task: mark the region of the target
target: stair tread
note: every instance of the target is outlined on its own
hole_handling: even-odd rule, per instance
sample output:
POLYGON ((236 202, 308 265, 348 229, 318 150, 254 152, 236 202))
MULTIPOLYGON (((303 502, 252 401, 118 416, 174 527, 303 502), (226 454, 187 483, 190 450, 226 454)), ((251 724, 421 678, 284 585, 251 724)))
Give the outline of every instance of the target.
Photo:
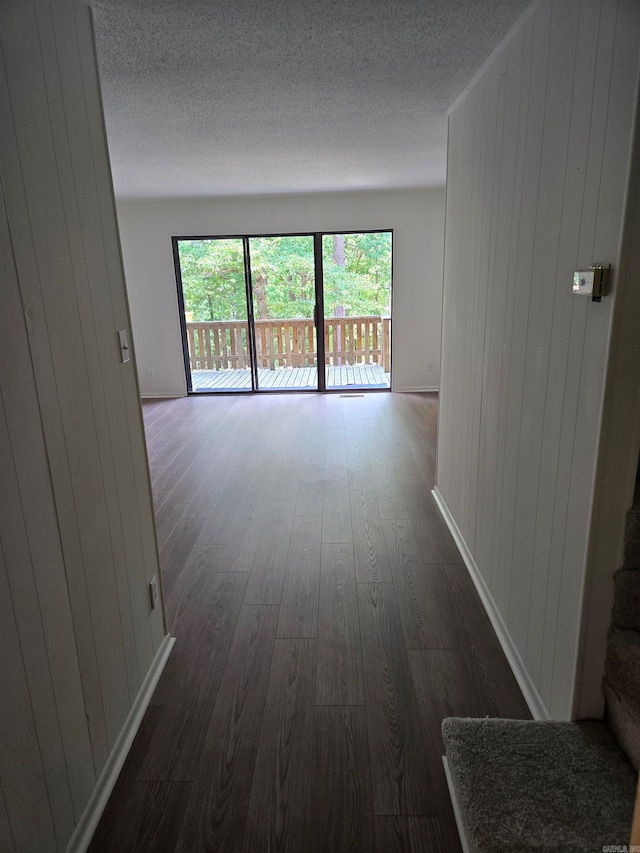
POLYGON ((442 726, 448 763, 456 794, 473 848, 480 853, 497 850, 594 849, 611 842, 611 838, 628 838, 632 819, 636 782, 636 773, 607 726, 601 722, 557 722, 448 718, 442 726))
POLYGON ((640 569, 623 568, 617 571, 614 575, 615 592, 611 624, 612 629, 631 630, 640 631, 640 569))

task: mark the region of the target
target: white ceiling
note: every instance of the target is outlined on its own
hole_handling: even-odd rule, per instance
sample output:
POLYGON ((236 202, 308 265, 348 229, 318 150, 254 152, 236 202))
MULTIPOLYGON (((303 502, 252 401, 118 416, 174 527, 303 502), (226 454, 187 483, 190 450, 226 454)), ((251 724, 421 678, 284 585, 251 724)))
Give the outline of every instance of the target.
POLYGON ((446 164, 446 111, 531 1, 523 0, 234 0, 95 0, 96 38, 115 188, 118 197, 220 195, 432 186, 444 183, 446 164))

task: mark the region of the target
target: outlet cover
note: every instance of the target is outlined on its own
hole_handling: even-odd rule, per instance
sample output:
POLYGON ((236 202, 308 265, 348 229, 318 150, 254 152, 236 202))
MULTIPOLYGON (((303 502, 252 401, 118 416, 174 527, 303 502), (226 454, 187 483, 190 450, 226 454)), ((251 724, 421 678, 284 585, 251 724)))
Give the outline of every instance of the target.
POLYGON ((119 345, 122 365, 130 361, 128 339, 126 330, 119 330, 118 333, 119 345))

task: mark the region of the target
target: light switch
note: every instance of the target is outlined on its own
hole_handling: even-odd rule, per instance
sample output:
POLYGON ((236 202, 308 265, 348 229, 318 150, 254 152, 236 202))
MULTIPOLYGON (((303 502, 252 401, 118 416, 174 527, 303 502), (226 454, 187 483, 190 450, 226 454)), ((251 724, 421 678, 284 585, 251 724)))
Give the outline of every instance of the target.
POLYGON ((128 343, 128 339, 126 330, 119 330, 118 333, 121 356, 121 360, 123 364, 124 364, 130 361, 129 348, 128 343))
POLYGON ((573 293, 577 295, 593 295, 595 272, 590 269, 588 270, 578 270, 574 272, 573 293))
POLYGON ((606 289, 609 277, 610 265, 594 264, 589 269, 575 270, 573 278, 573 291, 574 295, 584 295, 591 296, 592 300, 597 302, 601 301, 602 296, 606 289))

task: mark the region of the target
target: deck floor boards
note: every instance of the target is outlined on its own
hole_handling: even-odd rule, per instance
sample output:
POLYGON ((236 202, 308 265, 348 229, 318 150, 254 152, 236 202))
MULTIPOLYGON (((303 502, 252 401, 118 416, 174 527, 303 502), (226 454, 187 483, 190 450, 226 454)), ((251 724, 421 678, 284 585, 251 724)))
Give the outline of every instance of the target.
POLYGON ((169 631, 178 639, 90 846, 90 851, 330 850, 458 852, 458 841, 442 765, 441 718, 446 715, 529 717, 529 712, 460 557, 432 499, 437 419, 437 394, 282 394, 243 396, 205 396, 143 403, 155 476, 154 491, 169 631))
MULTIPOLYGON (((349 366, 328 366, 326 376, 326 388, 390 388, 390 374, 384 372, 381 365, 367 364, 349 366)), ((240 391, 250 391, 252 386, 250 369, 225 369, 223 370, 195 370, 191 371, 192 388, 193 392, 204 392, 219 391, 223 392, 240 391)), ((272 370, 260 367, 258 371, 258 387, 265 390, 286 389, 317 389, 317 371, 314 366, 304 368, 279 368, 272 370)))

